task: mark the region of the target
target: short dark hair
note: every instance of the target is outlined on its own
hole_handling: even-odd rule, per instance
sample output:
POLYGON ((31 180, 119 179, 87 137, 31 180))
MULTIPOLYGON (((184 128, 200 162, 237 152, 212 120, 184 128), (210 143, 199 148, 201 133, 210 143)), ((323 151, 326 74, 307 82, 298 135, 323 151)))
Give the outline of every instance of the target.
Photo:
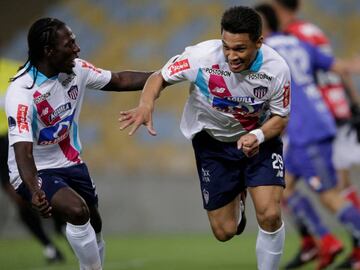
MULTIPOLYGON (((65 23, 55 18, 41 18, 34 22, 30 28, 28 34, 27 38, 28 44, 28 58, 26 62, 19 69, 19 70, 27 66, 24 72, 13 78, 9 81, 14 81, 28 72, 32 67, 37 65, 41 61, 44 56, 44 48, 47 46, 55 46, 57 37, 56 32, 61 28, 65 26, 65 23)), ((36 81, 37 73, 36 71, 34 78, 33 84, 27 88, 32 89, 36 81)))
POLYGON ((279 28, 279 22, 275 11, 271 5, 264 3, 262 4, 260 4, 254 7, 255 10, 262 15, 268 26, 272 32, 277 32, 279 28))
POLYGON ((276 2, 285 8, 292 11, 297 11, 299 7, 300 3, 300 0, 275 0, 276 2))
POLYGON ((249 7, 241 6, 235 6, 226 10, 223 14, 221 22, 221 32, 226 31, 234 34, 243 33, 248 33, 251 40, 253 41, 257 41, 261 35, 262 31, 261 17, 259 15, 256 11, 249 7))

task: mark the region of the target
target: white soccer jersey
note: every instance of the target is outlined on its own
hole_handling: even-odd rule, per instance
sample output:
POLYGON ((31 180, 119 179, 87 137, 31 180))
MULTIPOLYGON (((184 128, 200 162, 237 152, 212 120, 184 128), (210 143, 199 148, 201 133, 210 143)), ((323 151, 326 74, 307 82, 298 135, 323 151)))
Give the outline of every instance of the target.
POLYGON ((230 69, 223 53, 221 40, 209 40, 187 48, 181 55, 173 56, 162 69, 163 79, 171 84, 186 80, 191 82, 196 86, 191 89, 189 97, 185 106, 180 127, 186 138, 191 139, 197 133, 204 129, 217 140, 228 142, 238 140, 241 135, 262 125, 268 118, 272 114, 283 116, 288 115, 290 110, 290 72, 286 63, 280 55, 265 44, 259 50, 256 57, 249 70, 234 74, 230 69))
MULTIPOLYGON (((87 88, 100 89, 106 85, 111 79, 111 72, 99 69, 84 60, 76 59, 72 74, 61 73, 54 77, 48 78, 38 71, 36 83, 32 89, 26 89, 33 84, 33 80, 37 71, 34 67, 28 72, 24 76, 20 77, 10 84, 6 96, 6 113, 8 118, 9 130, 9 158, 8 162, 10 171, 10 176, 12 185, 17 188, 21 183, 15 159, 13 145, 17 142, 33 142, 33 154, 37 170, 53 168, 58 168, 71 166, 82 162, 79 155, 81 151, 81 144, 79 138, 79 130, 78 121, 85 90, 87 88)), ((22 70, 17 74, 21 74, 22 70)))

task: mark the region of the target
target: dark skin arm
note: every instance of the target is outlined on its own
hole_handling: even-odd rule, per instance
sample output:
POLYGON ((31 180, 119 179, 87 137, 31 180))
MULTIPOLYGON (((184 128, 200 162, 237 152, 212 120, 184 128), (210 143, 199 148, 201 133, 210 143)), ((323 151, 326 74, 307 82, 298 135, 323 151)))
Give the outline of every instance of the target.
POLYGON ((31 193, 32 194, 32 198, 31 202, 33 207, 44 217, 50 217, 52 208, 46 198, 44 192, 39 185, 36 166, 34 161, 33 154, 33 142, 18 142, 14 144, 14 148, 15 156, 20 176, 31 193))
POLYGON ((109 91, 115 91, 119 92, 126 91, 131 91, 142 90, 144 86, 146 81, 148 78, 153 72, 128 71, 121 71, 123 72, 112 73, 112 76, 110 82, 104 87, 100 90, 109 91))

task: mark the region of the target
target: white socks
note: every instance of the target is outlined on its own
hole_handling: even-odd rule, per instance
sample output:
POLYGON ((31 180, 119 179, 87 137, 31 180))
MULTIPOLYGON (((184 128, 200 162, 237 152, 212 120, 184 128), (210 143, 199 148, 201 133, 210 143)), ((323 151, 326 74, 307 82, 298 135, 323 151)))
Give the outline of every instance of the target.
POLYGON ((105 248, 105 241, 103 239, 101 231, 100 233, 96 233, 96 239, 98 247, 102 268, 104 265, 105 248))
POLYGON ((277 231, 273 232, 267 232, 263 230, 259 227, 258 237, 257 235, 256 249, 258 269, 261 270, 278 270, 283 249, 285 238, 285 233, 284 222, 281 226, 277 231))
POLYGON ((67 238, 75 253, 80 263, 80 270, 102 270, 101 263, 98 246, 96 238, 95 232, 89 221, 83 225, 75 225, 68 223, 66 225, 66 234, 67 238))

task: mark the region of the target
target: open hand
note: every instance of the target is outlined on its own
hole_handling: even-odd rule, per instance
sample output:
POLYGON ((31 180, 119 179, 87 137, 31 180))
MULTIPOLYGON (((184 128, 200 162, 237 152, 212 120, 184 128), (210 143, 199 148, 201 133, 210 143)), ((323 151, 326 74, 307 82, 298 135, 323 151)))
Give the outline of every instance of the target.
POLYGON ((121 124, 120 126, 120 130, 123 130, 130 126, 132 126, 132 127, 129 133, 130 136, 134 134, 141 125, 145 125, 150 135, 155 136, 156 132, 154 128, 153 129, 152 114, 152 109, 148 107, 139 105, 137 108, 126 111, 124 111, 120 112, 120 118, 118 119, 121 124))

